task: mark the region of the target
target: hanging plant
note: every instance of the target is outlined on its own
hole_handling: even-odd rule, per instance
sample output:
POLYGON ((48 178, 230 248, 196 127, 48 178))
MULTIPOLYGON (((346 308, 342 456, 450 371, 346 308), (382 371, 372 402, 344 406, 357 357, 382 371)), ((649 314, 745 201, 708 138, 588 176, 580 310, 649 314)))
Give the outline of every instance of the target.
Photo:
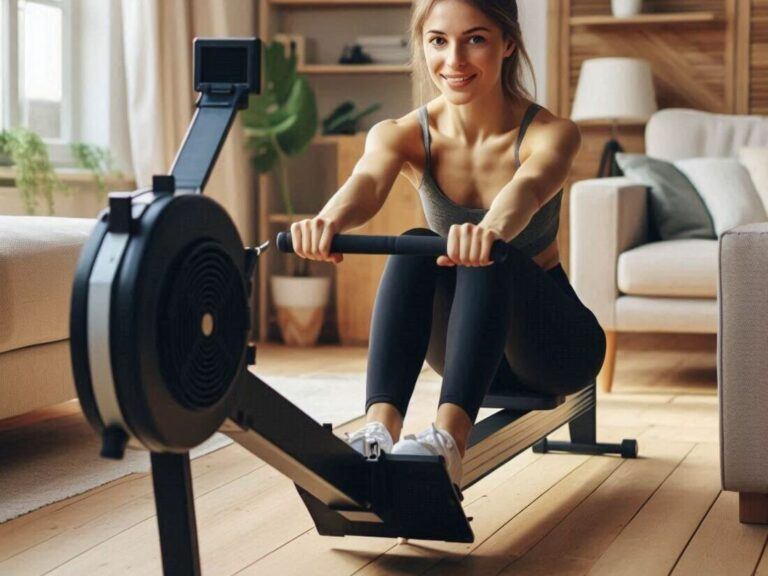
POLYGON ((114 167, 114 160, 109 149, 81 142, 76 142, 71 145, 71 150, 74 158, 78 166, 91 172, 95 183, 104 200, 107 195, 106 177, 110 176, 114 178, 122 178, 123 174, 114 167))
POLYGON ((54 203, 53 194, 57 191, 68 191, 67 187, 56 175, 50 162, 46 146, 38 134, 23 128, 16 128, 0 132, 0 152, 8 156, 15 167, 15 183, 21 195, 27 214, 34 215, 41 199, 45 202, 49 215, 54 215, 54 203))

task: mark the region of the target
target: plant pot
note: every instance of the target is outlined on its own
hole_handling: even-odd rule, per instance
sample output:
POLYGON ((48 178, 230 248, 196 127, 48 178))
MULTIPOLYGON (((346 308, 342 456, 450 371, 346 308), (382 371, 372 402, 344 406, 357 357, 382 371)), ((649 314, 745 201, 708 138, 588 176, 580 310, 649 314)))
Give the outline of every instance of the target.
POLYGON ((616 17, 622 18, 634 16, 640 14, 642 10, 642 0, 611 0, 612 13, 616 17))
POLYGON ((272 297, 277 313, 277 321, 283 340, 287 345, 305 347, 315 345, 322 327, 330 292, 330 277, 311 277, 271 276, 272 297))

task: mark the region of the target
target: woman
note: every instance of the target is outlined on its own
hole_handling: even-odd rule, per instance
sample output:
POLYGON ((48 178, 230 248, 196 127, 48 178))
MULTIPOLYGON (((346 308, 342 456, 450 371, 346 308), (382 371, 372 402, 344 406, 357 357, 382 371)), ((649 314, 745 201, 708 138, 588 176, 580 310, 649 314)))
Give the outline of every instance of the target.
POLYGON ((522 61, 531 66, 521 38, 516 0, 416 0, 411 25, 414 67, 426 72, 441 94, 400 119, 381 121, 368 132, 364 153, 348 180, 315 217, 291 225, 296 254, 309 259, 340 262, 344 255, 329 253, 332 236, 364 224, 380 210, 397 175, 401 173, 418 189, 430 229, 414 229, 405 233, 447 236, 447 254, 437 258, 395 254, 389 258, 378 290, 372 322, 367 377, 366 425, 347 438, 351 445, 366 455, 375 442, 383 452, 443 455, 453 483, 460 485, 461 459, 483 398, 491 386, 566 395, 586 386, 601 368, 605 351, 605 336, 593 314, 580 302, 561 267, 556 238, 562 187, 582 140, 577 125, 534 104, 522 85, 522 61), (408 403, 425 359, 444 378, 436 419, 429 429, 398 441, 408 403), (490 245, 499 238, 513 246, 505 263, 489 262, 490 245))

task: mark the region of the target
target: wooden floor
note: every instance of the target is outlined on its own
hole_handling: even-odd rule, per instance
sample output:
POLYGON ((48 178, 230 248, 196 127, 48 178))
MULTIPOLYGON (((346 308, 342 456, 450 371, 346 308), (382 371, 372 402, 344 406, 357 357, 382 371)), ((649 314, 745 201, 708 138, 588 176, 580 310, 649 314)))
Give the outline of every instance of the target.
MULTIPOLYGON (((465 492, 464 505, 477 539, 472 545, 416 541, 400 544, 391 539, 319 537, 291 482, 235 444, 192 462, 203 574, 320 575, 428 574, 433 575, 551 574, 650 575, 768 575, 767 528, 739 524, 736 494, 720 491, 714 339, 657 342, 620 341, 614 394, 599 396, 598 435, 605 441, 638 438, 641 457, 635 460, 558 454, 537 455, 528 450, 465 492)), ((0 526, 0 575, 46 574, 161 574, 156 524, 150 477, 134 474, 81 495, 34 512, 0 526)), ((270 375, 333 372, 361 372, 365 370, 366 349, 330 347, 300 351, 273 346, 259 348, 257 372, 268 382, 270 375)), ((406 432, 416 431, 430 424, 439 390, 439 377, 426 371, 420 380, 406 423, 406 432)), ((339 433, 357 427, 356 422, 339 429, 339 433)))

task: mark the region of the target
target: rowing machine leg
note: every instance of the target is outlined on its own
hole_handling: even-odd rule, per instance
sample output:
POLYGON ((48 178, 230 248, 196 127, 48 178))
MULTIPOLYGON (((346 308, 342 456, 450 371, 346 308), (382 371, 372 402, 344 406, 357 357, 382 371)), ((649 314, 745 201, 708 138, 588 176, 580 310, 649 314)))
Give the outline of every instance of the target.
POLYGON ((591 407, 586 411, 569 422, 571 441, 554 441, 544 438, 535 443, 532 448, 535 453, 544 453, 552 451, 559 451, 592 455, 613 454, 618 454, 625 458, 635 458, 638 453, 637 441, 625 439, 620 443, 597 443, 596 438, 596 407, 593 400, 591 407))
POLYGON ((187 575, 200 576, 200 568, 189 454, 169 454, 152 452, 151 457, 152 473, 163 563, 163 572, 165 576, 187 575))

